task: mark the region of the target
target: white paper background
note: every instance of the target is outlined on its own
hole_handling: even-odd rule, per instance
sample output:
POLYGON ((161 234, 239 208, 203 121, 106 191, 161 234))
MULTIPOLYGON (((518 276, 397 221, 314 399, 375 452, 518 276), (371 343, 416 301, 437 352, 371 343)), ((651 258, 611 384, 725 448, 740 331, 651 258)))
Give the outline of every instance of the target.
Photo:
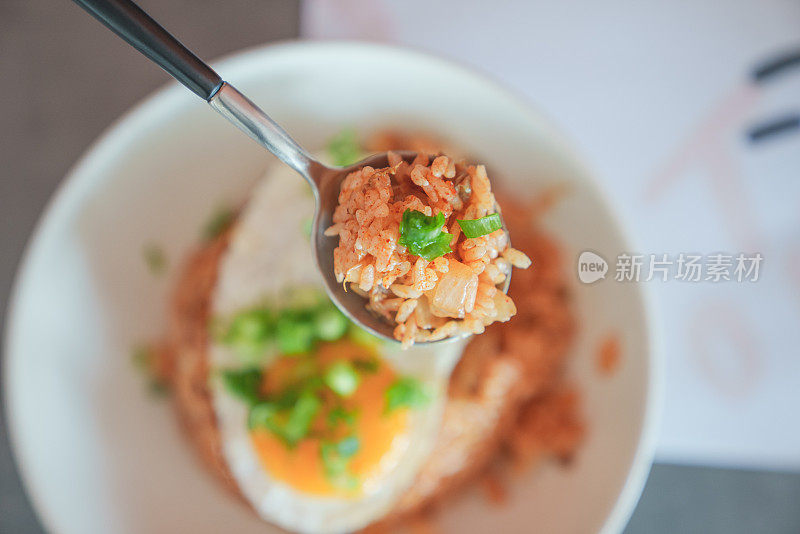
POLYGON ((789 0, 702 2, 633 1, 581 2, 446 0, 307 0, 304 5, 302 32, 308 38, 354 38, 401 43, 451 57, 490 74, 529 99, 564 129, 616 202, 642 253, 762 252, 761 280, 755 284, 655 282, 664 321, 666 388, 665 410, 658 454, 660 460, 752 467, 800 469, 800 132, 795 131, 754 144, 747 141, 746 132, 752 125, 789 113, 800 113, 800 65, 757 86, 750 81, 752 69, 784 52, 800 50, 800 2, 789 0))

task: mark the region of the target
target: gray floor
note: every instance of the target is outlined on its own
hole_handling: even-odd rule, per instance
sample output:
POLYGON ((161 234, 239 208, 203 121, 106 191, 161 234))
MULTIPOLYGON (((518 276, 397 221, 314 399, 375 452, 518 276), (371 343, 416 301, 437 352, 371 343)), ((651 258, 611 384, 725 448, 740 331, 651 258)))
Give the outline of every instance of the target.
MULTIPOLYGON (((0 0, 0 78, 4 81, 0 108, 3 136, 0 146, 0 300, 0 322, 3 318, 13 275, 26 241, 41 210, 68 168, 109 123, 142 97, 165 82, 167 77, 66 0, 0 0)), ((800 475, 736 471, 656 465, 627 533, 800 533, 800 475)), ((139 2, 205 59, 271 40, 290 38, 298 34, 298 4, 290 0, 173 0, 167 2, 144 0, 139 2)), ((42 531, 20 485, 8 447, 5 421, 0 419, 0 533, 36 533, 42 531)))
POLYGON ((789 474, 662 465, 656 464, 653 468, 642 498, 626 530, 626 534, 756 534, 800 534, 800 474, 789 474))

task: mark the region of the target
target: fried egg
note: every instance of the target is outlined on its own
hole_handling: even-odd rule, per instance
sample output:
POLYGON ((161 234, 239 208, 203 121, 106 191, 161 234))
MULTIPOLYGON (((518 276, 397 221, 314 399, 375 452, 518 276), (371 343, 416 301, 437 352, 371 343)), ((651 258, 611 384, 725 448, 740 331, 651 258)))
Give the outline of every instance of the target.
MULTIPOLYGON (((216 379, 211 382, 214 409, 221 437, 224 456, 242 493, 262 518, 285 529, 302 533, 331 534, 355 531, 384 516, 413 481, 432 449, 441 421, 446 390, 446 374, 431 366, 443 364, 444 358, 410 357, 397 346, 379 344, 374 347, 382 363, 376 372, 365 378, 347 403, 359 412, 359 449, 349 465, 356 482, 345 487, 331 482, 320 457, 319 441, 311 438, 289 447, 267 431, 248 428, 248 408, 216 379), (430 394, 430 401, 422 409, 386 411, 384 400, 386 387, 399 376, 409 376, 422 383, 430 394)), ((225 317, 268 300, 280 302, 287 288, 311 285, 322 288, 321 277, 313 260, 307 229, 314 210, 314 201, 306 184, 287 167, 273 168, 256 188, 233 233, 228 251, 222 260, 212 304, 214 317, 225 317)), ((343 341, 324 345, 316 356, 323 365, 356 357, 365 349, 343 341)), ((241 364, 229 347, 212 340, 210 351, 212 368, 222 369, 241 364)), ((291 371, 298 360, 276 357, 267 368, 270 378, 291 371)), ((433 349, 416 347, 410 350, 418 352, 446 351, 454 362, 464 344, 450 343, 433 349)))

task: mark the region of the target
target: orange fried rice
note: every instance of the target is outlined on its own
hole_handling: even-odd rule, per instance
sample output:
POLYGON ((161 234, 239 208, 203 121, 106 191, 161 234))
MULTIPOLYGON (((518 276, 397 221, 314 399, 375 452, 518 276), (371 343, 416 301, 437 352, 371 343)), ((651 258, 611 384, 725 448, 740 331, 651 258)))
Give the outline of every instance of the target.
POLYGON ((366 298, 369 309, 395 325, 394 335, 406 348, 416 341, 435 341, 464 333, 481 334, 490 323, 507 321, 517 313, 514 303, 500 288, 510 275, 512 266, 525 269, 532 263, 524 253, 511 247, 505 227, 478 237, 466 238, 458 221, 478 219, 497 212, 496 202, 484 165, 462 165, 446 155, 429 156, 421 153, 409 164, 397 154, 389 152, 389 167, 377 169, 368 166, 349 174, 343 182, 331 227, 326 230, 326 235, 339 237, 339 244, 334 253, 334 270, 338 281, 366 298), (429 217, 441 214, 445 217, 442 232, 450 236, 450 251, 431 260, 415 255, 401 243, 401 222, 406 211, 417 211, 429 217))

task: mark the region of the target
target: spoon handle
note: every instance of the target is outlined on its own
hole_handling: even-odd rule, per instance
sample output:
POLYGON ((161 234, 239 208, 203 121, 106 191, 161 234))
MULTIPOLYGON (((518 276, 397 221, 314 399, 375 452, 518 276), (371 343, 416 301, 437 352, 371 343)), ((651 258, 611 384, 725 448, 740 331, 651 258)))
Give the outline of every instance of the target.
POLYGON ((176 39, 131 0, 73 0, 79 5, 119 36, 161 67, 178 81, 206 101, 217 111, 236 126, 302 175, 316 191, 318 186, 312 174, 312 167, 322 167, 261 109, 231 85, 223 80, 218 74, 176 39))
POLYGON ((267 114, 229 83, 223 82, 222 86, 212 98, 208 101, 209 105, 238 128, 271 152, 282 161, 291 167, 306 179, 314 190, 319 189, 312 166, 322 167, 276 123, 267 114))
POLYGON ((132 1, 128 0, 73 0, 80 6, 123 39, 161 67, 182 84, 206 101, 210 100, 223 84, 223 80, 218 74, 183 45, 132 1))

